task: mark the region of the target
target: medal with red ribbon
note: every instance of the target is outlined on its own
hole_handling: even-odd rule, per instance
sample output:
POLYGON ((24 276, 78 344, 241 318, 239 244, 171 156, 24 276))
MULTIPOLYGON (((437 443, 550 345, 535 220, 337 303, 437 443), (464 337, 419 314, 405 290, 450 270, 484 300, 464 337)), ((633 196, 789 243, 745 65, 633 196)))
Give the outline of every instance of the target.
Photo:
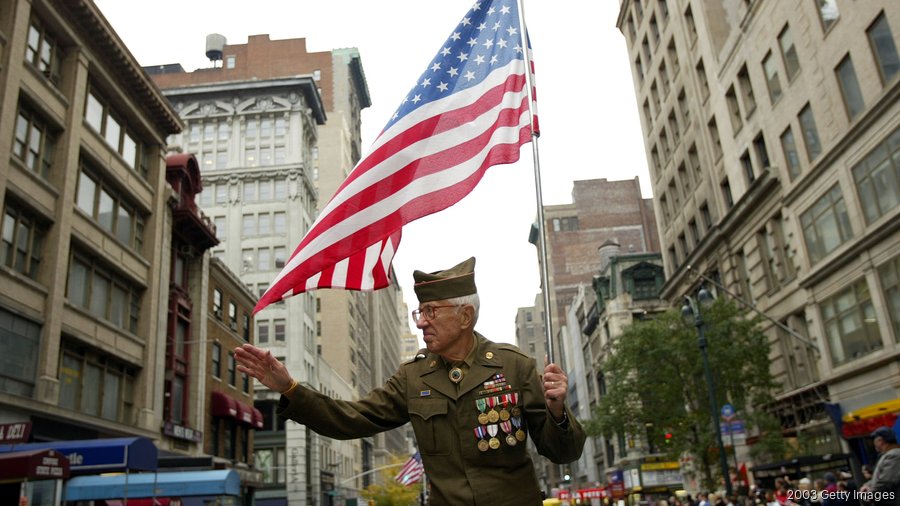
POLYGON ((487 435, 487 432, 483 426, 477 426, 474 430, 477 441, 477 446, 479 450, 483 452, 489 450, 489 443, 485 439, 487 435))

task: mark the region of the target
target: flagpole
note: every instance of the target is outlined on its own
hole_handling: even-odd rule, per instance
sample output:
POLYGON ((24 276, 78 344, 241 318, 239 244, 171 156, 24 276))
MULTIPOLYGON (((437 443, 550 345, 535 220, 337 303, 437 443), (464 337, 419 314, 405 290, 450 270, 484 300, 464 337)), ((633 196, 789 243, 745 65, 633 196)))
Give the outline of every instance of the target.
POLYGON ((539 132, 535 129, 533 105, 534 101, 533 92, 533 81, 527 31, 524 12, 524 0, 517 0, 519 21, 523 40, 522 44, 525 55, 525 77, 526 81, 529 115, 531 123, 533 160, 534 170, 536 200, 538 219, 539 244, 541 256, 541 282, 544 308, 543 315, 543 321, 545 332, 545 345, 548 362, 554 363, 554 356, 553 337, 550 301, 548 257, 545 229, 545 216, 542 195, 542 191, 538 144, 539 132))

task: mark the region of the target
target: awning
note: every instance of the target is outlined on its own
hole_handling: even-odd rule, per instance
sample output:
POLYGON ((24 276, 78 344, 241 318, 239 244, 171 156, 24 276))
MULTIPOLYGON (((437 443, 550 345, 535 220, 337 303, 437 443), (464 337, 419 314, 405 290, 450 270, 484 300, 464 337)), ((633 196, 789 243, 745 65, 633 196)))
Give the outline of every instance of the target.
POLYGON ((847 439, 867 436, 877 428, 883 426, 894 427, 898 422, 898 412, 900 412, 900 399, 896 399, 889 401, 876 403, 844 414, 842 418, 841 431, 842 436, 847 439))
POLYGON ((125 471, 129 470, 156 471, 158 455, 157 449, 149 438, 141 437, 123 438, 86 440, 58 441, 9 445, 0 445, 0 453, 4 453, 45 449, 54 449, 66 456, 69 461, 70 470, 72 474, 125 471))
POLYGON ((236 418, 238 415, 237 401, 233 398, 221 392, 214 391, 211 398, 212 402, 212 416, 236 418))
POLYGON ((106 506, 181 506, 182 502, 179 498, 158 497, 156 498, 121 499, 103 501, 106 506))
POLYGON ((0 482, 12 482, 28 480, 66 479, 70 475, 69 460, 61 453, 52 449, 41 449, 0 454, 0 482))
POLYGON ((264 418, 260 410, 254 407, 252 408, 253 412, 253 427, 256 429, 264 429, 264 418))
POLYGON ((237 420, 242 423, 248 425, 254 425, 253 418, 253 407, 243 403, 239 401, 236 401, 238 409, 238 413, 237 420))
POLYGON ((237 471, 230 470, 186 471, 163 473, 146 473, 126 475, 97 475, 76 477, 69 480, 65 486, 63 501, 80 501, 110 499, 120 499, 125 497, 132 498, 211 496, 229 495, 234 496, 240 495, 240 479, 237 471))

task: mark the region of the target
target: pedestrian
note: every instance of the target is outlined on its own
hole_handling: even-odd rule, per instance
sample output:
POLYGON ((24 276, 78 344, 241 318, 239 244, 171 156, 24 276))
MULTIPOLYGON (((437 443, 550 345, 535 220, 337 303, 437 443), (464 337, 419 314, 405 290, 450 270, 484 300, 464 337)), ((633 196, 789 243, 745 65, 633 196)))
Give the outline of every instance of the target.
POLYGON ((897 440, 896 434, 892 428, 885 426, 874 429, 870 436, 873 440, 874 447, 880 456, 872 473, 871 479, 862 485, 859 490, 861 496, 865 501, 870 499, 877 505, 900 505, 900 447, 897 440))
POLYGON ((364 438, 411 422, 429 483, 431 505, 519 506, 541 504, 541 494, 531 460, 526 449, 529 435, 539 453, 558 465, 579 459, 585 442, 585 433, 565 404, 568 387, 567 376, 557 364, 547 364, 539 377, 534 359, 512 345, 492 342, 474 330, 480 305, 474 278, 474 257, 449 269, 430 273, 414 271, 414 289, 420 306, 411 313, 426 345, 413 359, 403 364, 382 387, 376 388, 359 401, 336 400, 297 383, 273 355, 247 343, 235 350, 238 370, 251 376, 273 391, 282 393, 277 414, 303 424, 322 435, 336 439, 364 438))

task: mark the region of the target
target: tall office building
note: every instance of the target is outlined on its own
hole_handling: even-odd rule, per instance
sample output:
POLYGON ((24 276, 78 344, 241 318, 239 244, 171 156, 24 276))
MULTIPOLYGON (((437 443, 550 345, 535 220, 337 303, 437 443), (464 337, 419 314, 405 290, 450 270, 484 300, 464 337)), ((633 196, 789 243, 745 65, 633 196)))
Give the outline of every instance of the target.
MULTIPOLYGON (((168 202, 173 193, 166 179, 165 138, 181 130, 181 121, 92 2, 40 1, 5 1, 0 17, 0 131, 5 132, 0 142, 0 210, 0 365, 0 423, 30 423, 30 440, 93 439, 140 436, 173 445, 186 443, 183 439, 174 440, 163 431, 166 321, 169 283, 172 211, 168 202)), ((202 429, 203 413, 193 408, 179 423, 202 429)))
MULTIPOLYGON (((371 104, 359 54, 354 48, 308 53, 305 39, 270 40, 267 35, 250 36, 246 44, 227 45, 221 36, 211 35, 207 41, 207 55, 216 62, 213 67, 185 73, 178 64, 146 68, 186 122, 185 135, 173 137, 171 144, 199 156, 206 189, 199 204, 214 218, 222 245, 213 251, 261 296, 314 220, 319 206, 324 205, 361 156, 360 111, 371 104)), ((339 290, 319 290, 295 296, 256 315, 256 341, 284 360, 294 375, 306 385, 344 396, 344 384, 352 387, 355 398, 383 382, 398 365, 401 328, 396 307, 402 300, 397 284, 371 295, 339 290), (342 380, 330 385, 322 382, 336 374, 342 380)), ((269 473, 268 490, 261 490, 256 496, 275 504, 286 501, 319 501, 324 505, 333 502, 338 484, 358 489, 370 484, 371 473, 346 483, 347 478, 375 468, 376 456, 387 447, 397 447, 394 452, 405 451, 405 444, 389 444, 396 438, 381 436, 359 440, 357 454, 347 466, 339 448, 300 425, 289 423, 274 434, 260 434, 255 441, 258 451, 271 452, 277 464, 282 457, 287 474, 269 473)), ((278 399, 269 392, 258 392, 258 401, 264 411, 278 399)))
POLYGON ((869 427, 896 418, 900 393, 900 255, 900 77, 896 35, 900 29, 900 4, 889 0, 780 2, 772 1, 623 0, 617 23, 626 38, 655 198, 654 202, 667 275, 662 297, 679 306, 681 297, 697 290, 701 273, 719 297, 729 297, 718 284, 773 319, 762 322, 770 338, 772 371, 781 387, 773 404, 759 407, 779 417, 785 434, 813 442, 813 455, 852 453, 864 464, 874 457, 863 436, 869 427), (835 425, 825 408, 839 406, 844 422, 835 425))

